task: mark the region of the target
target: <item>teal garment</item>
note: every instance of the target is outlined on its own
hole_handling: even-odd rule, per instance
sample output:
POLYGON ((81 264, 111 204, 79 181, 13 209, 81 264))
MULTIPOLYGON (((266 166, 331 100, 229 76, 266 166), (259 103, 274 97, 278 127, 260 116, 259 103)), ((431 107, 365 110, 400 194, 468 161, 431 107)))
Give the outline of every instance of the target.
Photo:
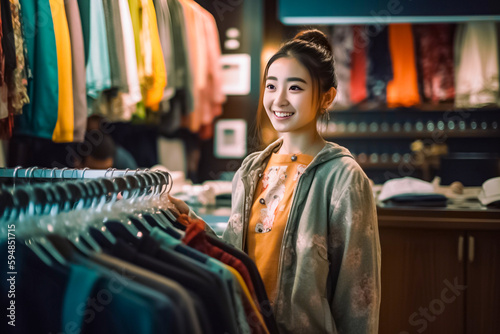
MULTIPOLYGON (((225 284, 224 290, 225 294, 223 297, 233 308, 237 317, 237 323, 241 333, 250 333, 250 330, 240 295, 239 284, 231 272, 225 268, 223 263, 204 254, 195 249, 191 249, 201 257, 205 259, 204 263, 196 261, 181 253, 177 252, 177 254, 184 255, 186 261, 189 261, 215 274, 222 279, 225 284)), ((180 240, 176 239, 163 231, 159 227, 155 227, 150 231, 150 236, 160 243, 162 249, 169 251, 176 251, 176 247, 180 245, 188 246, 184 245, 180 240)))
POLYGON ((87 300, 98 281, 100 277, 98 273, 85 267, 75 264, 70 264, 70 275, 66 291, 63 308, 62 322, 63 321, 61 328, 64 330, 70 327, 75 328, 75 332, 80 332, 83 321, 83 312, 79 312, 79 308, 74 306, 86 304, 87 300))
MULTIPOLYGON (((86 313, 82 326, 82 332, 93 333, 111 332, 125 334, 139 334, 172 333, 171 323, 175 312, 175 306, 168 297, 151 288, 133 281, 126 273, 112 270, 80 256, 75 256, 74 260, 81 265, 80 268, 87 271, 82 278, 90 278, 97 274, 99 278, 94 285, 91 298, 97 306, 96 310, 102 310, 92 314, 86 313)), ((64 305, 70 309, 64 313, 68 314, 75 311, 81 313, 80 304, 73 303, 64 305)), ((67 293, 71 293, 71 289, 79 289, 79 286, 75 285, 67 288, 67 293)))
POLYGON ((84 46, 85 54, 85 65, 87 65, 89 59, 90 39, 90 0, 78 0, 78 5, 79 9, 82 28, 84 46))
MULTIPOLYGON (((297 333, 377 333, 381 291, 380 280, 381 256, 376 207, 369 179, 347 149, 335 143, 326 142, 325 146, 314 158, 297 182, 280 251, 274 250, 279 258, 277 298, 272 306, 280 332, 297 333)), ((246 236, 255 189, 272 153, 278 151, 283 143, 282 137, 262 151, 252 153, 245 159, 233 178, 231 216, 222 238, 241 250, 245 249, 246 236)), ((190 215, 195 216, 191 209, 190 215)))
POLYGON ((49 0, 20 0, 22 23, 29 65, 32 76, 28 78, 28 92, 30 103, 24 106, 22 115, 16 116, 15 122, 14 133, 24 135, 43 138, 52 140, 52 136, 57 122, 58 114, 58 93, 59 89, 56 41, 49 0))
MULTIPOLYGON (((87 96, 93 99, 97 99, 102 91, 109 89, 112 85, 111 80, 110 63, 106 30, 106 25, 102 0, 90 0, 90 27, 89 50, 89 57, 86 70, 87 96)), ((89 107, 92 105, 89 102, 89 107)))

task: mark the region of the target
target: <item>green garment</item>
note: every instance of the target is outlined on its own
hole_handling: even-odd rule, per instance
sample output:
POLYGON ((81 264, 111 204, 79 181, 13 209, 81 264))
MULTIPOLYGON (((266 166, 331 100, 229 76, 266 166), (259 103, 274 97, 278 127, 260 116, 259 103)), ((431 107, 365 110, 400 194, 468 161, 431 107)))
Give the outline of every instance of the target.
MULTIPOLYGON (((369 180, 348 150, 334 143, 328 142, 307 167, 297 183, 280 251, 274 250, 279 258, 277 298, 272 305, 280 332, 287 333, 377 333, 381 291, 380 278, 381 254, 375 203, 369 180)), ((278 151, 284 141, 280 138, 262 151, 250 154, 243 162, 233 179, 231 216, 223 236, 224 240, 244 251, 246 235, 255 189, 272 153, 278 151)), ((190 216, 197 217, 191 209, 190 216)))
POLYGON ((23 113, 15 119, 14 133, 43 138, 52 140, 52 136, 58 119, 58 93, 59 89, 58 78, 57 49, 50 5, 49 1, 43 0, 21 0, 21 12, 24 35, 27 50, 28 62, 32 75, 28 80, 28 94, 31 102, 23 107, 23 113))
MULTIPOLYGON (((111 82, 110 63, 106 30, 106 26, 104 14, 104 10, 102 0, 90 0, 90 27, 89 50, 89 57, 86 70, 87 94, 91 99, 97 99, 102 91, 111 88, 111 82)), ((89 108, 92 104, 88 103, 89 108)))
POLYGON ((176 89, 181 89, 185 90, 185 102, 186 110, 181 110, 184 115, 191 113, 194 107, 193 92, 194 87, 189 60, 188 52, 186 24, 182 6, 177 0, 167 0, 172 25, 173 55, 173 60, 176 71, 174 84, 176 89))
POLYGON ((103 0, 103 4, 105 16, 107 38, 110 63, 110 68, 112 84, 113 88, 117 88, 122 92, 128 92, 128 87, 126 74, 125 55, 125 51, 123 41, 123 34, 120 15, 120 9, 118 0, 103 0))
POLYGON ((82 28, 83 37, 85 53, 85 64, 87 64, 89 60, 90 38, 90 0, 78 0, 78 3, 82 28))

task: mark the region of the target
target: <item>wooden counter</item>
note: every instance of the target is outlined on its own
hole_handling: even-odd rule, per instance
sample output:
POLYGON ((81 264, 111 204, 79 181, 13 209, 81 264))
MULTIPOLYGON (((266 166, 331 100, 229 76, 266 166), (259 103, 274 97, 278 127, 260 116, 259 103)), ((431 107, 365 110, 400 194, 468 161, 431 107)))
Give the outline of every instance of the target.
POLYGON ((379 332, 383 334, 422 333, 457 334, 500 333, 500 210, 487 209, 467 203, 456 204, 443 208, 406 208, 381 206, 377 207, 382 257, 382 295, 379 332))

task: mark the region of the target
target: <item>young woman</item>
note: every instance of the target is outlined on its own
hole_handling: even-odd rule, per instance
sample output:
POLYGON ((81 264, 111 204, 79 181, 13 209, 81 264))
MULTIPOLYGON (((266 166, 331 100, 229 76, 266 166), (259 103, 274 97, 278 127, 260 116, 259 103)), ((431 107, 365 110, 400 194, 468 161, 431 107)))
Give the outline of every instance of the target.
MULTIPOLYGON (((255 262, 263 279, 280 331, 284 333, 377 333, 380 301, 380 248, 375 204, 369 180, 346 148, 324 140, 317 131, 317 119, 326 113, 336 94, 337 85, 332 49, 325 35, 317 30, 308 30, 300 33, 287 43, 269 60, 264 73, 262 105, 273 126, 282 137, 262 151, 249 154, 233 179, 232 212, 223 239, 246 252, 255 262)), ((180 212, 194 214, 182 201, 170 198, 180 212)))

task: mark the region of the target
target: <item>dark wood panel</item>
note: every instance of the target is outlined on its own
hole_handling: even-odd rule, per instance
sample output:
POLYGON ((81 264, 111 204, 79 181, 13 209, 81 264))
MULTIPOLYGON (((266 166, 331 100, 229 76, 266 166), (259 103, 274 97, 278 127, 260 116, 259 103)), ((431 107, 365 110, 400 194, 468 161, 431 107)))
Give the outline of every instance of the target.
POLYGON ((459 237, 464 235, 462 231, 439 230, 424 230, 389 228, 380 228, 380 236, 382 255, 382 292, 380 322, 380 334, 411 333, 449 333, 460 334, 464 332, 464 292, 455 286, 464 284, 464 263, 458 260, 458 249, 459 237))
POLYGON ((483 208, 474 210, 470 209, 431 208, 405 207, 389 207, 379 204, 377 210, 379 227, 393 227, 425 229, 464 229, 482 230, 486 229, 491 230, 500 230, 500 210, 483 208))
POLYGON ((470 252, 467 252, 467 274, 466 333, 471 334, 481 333, 482 334, 495 334, 500 333, 500 232, 473 231, 468 233, 467 241, 471 242, 472 236, 474 245, 468 244, 470 252))

